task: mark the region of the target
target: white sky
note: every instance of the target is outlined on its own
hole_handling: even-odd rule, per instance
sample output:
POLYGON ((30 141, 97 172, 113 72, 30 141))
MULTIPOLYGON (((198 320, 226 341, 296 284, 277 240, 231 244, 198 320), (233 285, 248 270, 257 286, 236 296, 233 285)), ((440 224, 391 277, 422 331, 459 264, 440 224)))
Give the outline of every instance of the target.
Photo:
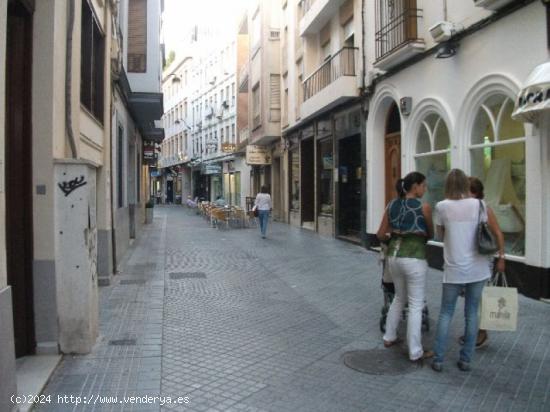
POLYGON ((237 31, 237 25, 242 12, 250 2, 250 0, 165 0, 165 4, 163 20, 163 37, 165 45, 166 57, 172 49, 175 51, 177 56, 181 57, 183 46, 193 25, 204 23, 214 24, 218 27, 225 29, 236 35, 237 31))

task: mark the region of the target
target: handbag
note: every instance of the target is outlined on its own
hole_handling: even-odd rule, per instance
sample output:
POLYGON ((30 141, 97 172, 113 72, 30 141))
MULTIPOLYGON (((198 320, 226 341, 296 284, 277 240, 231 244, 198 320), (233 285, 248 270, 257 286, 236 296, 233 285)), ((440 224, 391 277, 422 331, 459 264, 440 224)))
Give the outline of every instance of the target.
POLYGON ((483 202, 479 199, 479 211, 478 226, 477 235, 478 253, 485 255, 491 255, 495 253, 498 249, 497 243, 495 237, 491 231, 488 225, 487 220, 482 220, 482 212, 485 211, 485 206, 483 202))
POLYGON ((259 217, 259 212, 257 207, 256 205, 253 209, 253 213, 254 217, 259 217))
POLYGON ((497 273, 489 286, 485 286, 482 293, 480 311, 480 329, 496 331, 515 331, 517 328, 518 304, 518 297, 517 288, 508 287, 505 273, 497 273), (502 286, 498 286, 500 278, 502 286))

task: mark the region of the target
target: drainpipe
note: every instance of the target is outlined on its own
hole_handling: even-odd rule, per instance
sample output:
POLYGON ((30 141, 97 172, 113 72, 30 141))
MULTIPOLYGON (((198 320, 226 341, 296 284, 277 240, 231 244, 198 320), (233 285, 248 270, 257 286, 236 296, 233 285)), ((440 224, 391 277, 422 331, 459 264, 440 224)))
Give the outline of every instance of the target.
POLYGON ((66 126, 72 158, 77 158, 77 151, 72 122, 72 106, 71 102, 72 86, 72 52, 73 42, 74 20, 74 1, 68 1, 68 16, 67 39, 66 62, 66 85, 65 89, 66 93, 65 96, 66 126))

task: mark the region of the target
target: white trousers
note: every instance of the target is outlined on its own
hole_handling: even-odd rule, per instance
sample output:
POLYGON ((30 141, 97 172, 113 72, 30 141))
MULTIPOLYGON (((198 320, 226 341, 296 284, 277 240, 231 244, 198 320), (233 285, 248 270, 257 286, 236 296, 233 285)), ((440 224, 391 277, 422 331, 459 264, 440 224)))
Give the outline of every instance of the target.
POLYGON ((405 303, 408 302, 407 335, 407 342, 409 350, 409 359, 416 360, 423 356, 423 349, 421 339, 422 313, 425 297, 425 286, 427 267, 427 261, 422 259, 394 257, 389 257, 387 262, 395 288, 395 296, 388 312, 386 323, 386 331, 383 338, 386 341, 394 341, 397 337, 397 330, 405 303))

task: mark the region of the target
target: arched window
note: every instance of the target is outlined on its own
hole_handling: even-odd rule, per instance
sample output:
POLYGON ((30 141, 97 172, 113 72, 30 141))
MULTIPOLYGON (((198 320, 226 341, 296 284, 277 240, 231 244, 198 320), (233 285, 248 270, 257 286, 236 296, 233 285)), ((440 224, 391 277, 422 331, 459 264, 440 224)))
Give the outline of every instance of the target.
POLYGON ((424 174, 426 177, 428 189, 424 196, 424 200, 430 204, 433 211, 437 202, 444 199, 444 184, 446 175, 450 168, 450 137, 447 125, 441 116, 433 112, 426 115, 421 122, 417 135, 415 155, 416 170, 424 174))
POLYGON ((524 255, 525 227, 525 194, 526 190, 525 169, 525 130, 523 124, 511 118, 514 105, 513 99, 503 94, 494 94, 486 99, 477 109, 471 133, 470 147, 471 163, 471 174, 481 179, 484 185, 485 201, 494 211, 501 229, 505 236, 505 251, 510 254, 517 255, 524 255))

